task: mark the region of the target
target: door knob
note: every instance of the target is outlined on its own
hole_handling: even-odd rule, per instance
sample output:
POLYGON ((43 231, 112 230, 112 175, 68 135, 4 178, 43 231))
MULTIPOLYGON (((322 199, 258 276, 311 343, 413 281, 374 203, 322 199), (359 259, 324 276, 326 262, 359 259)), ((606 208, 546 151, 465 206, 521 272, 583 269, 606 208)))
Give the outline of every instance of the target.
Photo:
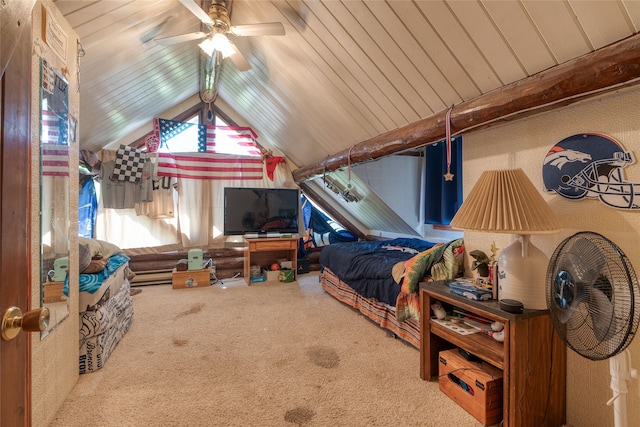
POLYGON ((36 332, 45 330, 49 324, 50 314, 48 307, 44 307, 29 311, 23 315, 22 311, 17 307, 13 306, 6 310, 2 319, 2 324, 1 335, 3 340, 10 340, 16 337, 21 330, 29 332, 36 332))

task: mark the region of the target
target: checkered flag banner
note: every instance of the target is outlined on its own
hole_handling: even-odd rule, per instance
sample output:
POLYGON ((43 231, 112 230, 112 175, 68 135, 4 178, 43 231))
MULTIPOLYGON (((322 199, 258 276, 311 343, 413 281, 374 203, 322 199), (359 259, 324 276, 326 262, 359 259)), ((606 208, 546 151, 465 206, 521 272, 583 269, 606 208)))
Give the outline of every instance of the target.
POLYGON ((113 172, 117 180, 134 183, 138 183, 141 181, 144 164, 147 159, 147 155, 141 151, 127 146, 121 145, 119 149, 116 152, 114 172, 113 172))

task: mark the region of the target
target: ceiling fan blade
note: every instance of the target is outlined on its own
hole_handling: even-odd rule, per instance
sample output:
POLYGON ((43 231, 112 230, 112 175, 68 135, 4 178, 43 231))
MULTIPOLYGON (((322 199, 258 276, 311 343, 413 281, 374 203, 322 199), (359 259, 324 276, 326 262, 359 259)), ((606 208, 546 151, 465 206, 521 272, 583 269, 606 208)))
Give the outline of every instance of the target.
POLYGON ((203 39, 209 34, 202 32, 196 32, 174 36, 158 38, 152 39, 157 43, 161 45, 171 45, 185 42, 189 41, 203 39))
POLYGON ((213 22, 206 12, 193 0, 179 0, 182 4, 204 23, 208 25, 213 25, 213 22))
POLYGON ((249 36, 272 35, 285 35, 285 30, 283 24, 279 22, 272 22, 270 23, 248 24, 243 25, 231 26, 229 32, 234 35, 239 36, 249 36))
POLYGON ((236 46, 230 40, 229 42, 233 48, 234 52, 229 58, 234 64, 239 71, 248 71, 251 67, 251 66, 244 56, 236 46))
POLYGON ((139 38, 142 43, 146 43, 152 40, 154 40, 155 37, 170 20, 175 17, 175 15, 171 15, 167 17, 164 20, 158 24, 145 33, 139 38))

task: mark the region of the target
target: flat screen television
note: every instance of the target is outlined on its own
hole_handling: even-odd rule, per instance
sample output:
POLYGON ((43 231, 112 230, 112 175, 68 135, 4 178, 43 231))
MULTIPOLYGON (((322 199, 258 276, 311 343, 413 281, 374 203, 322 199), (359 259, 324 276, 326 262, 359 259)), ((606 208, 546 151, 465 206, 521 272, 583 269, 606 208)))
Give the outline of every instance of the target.
POLYGON ((224 192, 224 236, 255 234, 261 237, 271 233, 287 234, 292 233, 298 233, 298 221, 300 206, 300 197, 298 189, 266 188, 255 188, 225 187, 224 192))

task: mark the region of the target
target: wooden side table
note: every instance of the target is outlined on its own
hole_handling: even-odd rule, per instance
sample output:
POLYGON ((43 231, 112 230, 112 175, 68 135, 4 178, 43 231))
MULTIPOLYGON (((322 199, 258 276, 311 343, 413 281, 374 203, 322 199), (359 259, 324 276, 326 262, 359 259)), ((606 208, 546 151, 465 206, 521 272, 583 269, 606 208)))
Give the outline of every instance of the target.
POLYGON ((63 291, 64 281, 58 282, 46 282, 43 284, 44 302, 46 304, 59 302, 63 301, 64 295, 63 291))
POLYGON ((244 264, 244 274, 245 280, 250 286, 250 265, 255 264, 264 267, 268 266, 280 259, 285 258, 292 262, 292 268, 294 272, 294 280, 297 276, 297 256, 298 238, 282 238, 276 237, 274 238, 258 238, 246 239, 248 245, 245 251, 244 264))
POLYGON ((430 380, 438 377, 438 357, 440 352, 457 347, 467 351, 503 371, 503 422, 505 427, 558 427, 566 423, 566 346, 555 332, 547 310, 525 310, 523 314, 513 314, 500 310, 498 300, 478 302, 450 293, 445 281, 420 284, 421 330, 420 375, 423 380, 430 380), (448 310, 454 306, 491 320, 503 323, 505 327, 504 342, 499 342, 481 333, 462 335, 431 320, 431 305, 438 301, 448 310))

